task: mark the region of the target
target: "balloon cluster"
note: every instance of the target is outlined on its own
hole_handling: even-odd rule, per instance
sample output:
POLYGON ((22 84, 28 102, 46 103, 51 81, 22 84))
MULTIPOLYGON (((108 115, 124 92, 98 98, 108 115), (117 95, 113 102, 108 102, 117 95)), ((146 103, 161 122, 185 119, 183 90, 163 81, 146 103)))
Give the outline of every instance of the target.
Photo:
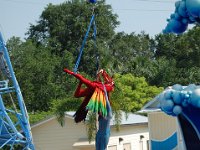
POLYGON ((200 21, 200 0, 180 0, 175 3, 175 11, 172 15, 171 13, 170 19, 167 19, 168 23, 166 27, 163 31, 163 33, 173 33, 171 32, 178 34, 183 33, 187 28, 189 23, 190 24, 195 23, 199 23, 200 21))
POLYGON ((98 1, 96 0, 89 0, 90 3, 96 3, 98 1))
POLYGON ((182 113, 183 109, 188 109, 188 108, 193 106, 199 108, 200 108, 200 86, 196 86, 195 84, 191 84, 185 87, 179 84, 176 84, 171 87, 167 89, 159 95, 158 99, 160 103, 160 107, 162 111, 163 111, 169 115, 176 116, 182 113))

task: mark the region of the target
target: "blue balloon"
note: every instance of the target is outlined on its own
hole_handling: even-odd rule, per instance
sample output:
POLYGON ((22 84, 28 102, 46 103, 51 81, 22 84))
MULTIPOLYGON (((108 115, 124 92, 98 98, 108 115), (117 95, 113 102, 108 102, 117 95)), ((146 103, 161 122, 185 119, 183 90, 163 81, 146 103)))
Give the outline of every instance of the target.
POLYGON ((181 92, 179 91, 173 91, 173 94, 172 95, 174 103, 179 104, 183 101, 181 94, 181 92))
POLYGON ((173 33, 180 34, 187 30, 188 24, 197 23, 199 23, 200 25, 200 0, 180 0, 175 3, 175 10, 173 14, 171 14, 170 19, 169 21, 168 19, 168 23, 166 27, 163 31, 165 33, 173 33))
POLYGON ((172 90, 167 90, 166 92, 165 90, 164 97, 166 99, 171 99, 172 97, 172 90))
POLYGON ((175 7, 178 8, 180 5, 181 1, 176 1, 175 3, 175 7))
POLYGON ((175 13, 175 20, 181 20, 183 18, 177 13, 175 13))
POLYGON ((161 107, 162 107, 163 110, 167 112, 168 112, 172 111, 174 106, 174 102, 172 100, 168 99, 169 100, 165 100, 161 107))
POLYGON ((196 107, 200 108, 200 88, 196 89, 192 92, 192 93, 190 97, 190 103, 195 107, 196 107))
POLYGON ((196 85, 194 84, 190 84, 185 88, 183 89, 186 91, 192 91, 196 89, 196 85))
POLYGON ((200 17, 200 0, 186 0, 186 7, 190 15, 192 15, 194 17, 200 17))
POLYGON ((188 25, 187 24, 183 24, 183 23, 177 20, 173 19, 171 19, 169 23, 169 25, 171 28, 172 32, 179 34, 184 32, 187 28, 188 25))
POLYGON ((172 31, 170 26, 168 25, 170 24, 168 24, 165 29, 164 31, 167 33, 171 33, 172 31))
POLYGON ((178 115, 182 113, 182 107, 178 105, 176 105, 175 107, 174 105, 173 112, 175 115, 178 115))
POLYGON ((175 18, 175 14, 173 14, 175 13, 171 14, 170 18, 172 19, 175 18))
POLYGON ((98 2, 96 1, 98 0, 89 0, 89 2, 94 3, 98 2))
POLYGON ((164 100, 165 99, 163 91, 158 97, 158 100, 164 100))
POLYGON ((181 1, 179 6, 178 11, 179 15, 183 17, 188 17, 187 11, 186 8, 186 3, 183 1, 181 1))
POLYGON ((184 99, 185 99, 185 96, 187 93, 188 92, 183 90, 179 93, 181 94, 181 98, 184 99))
POLYGON ((188 19, 189 23, 194 23, 196 21, 194 17, 190 16, 189 17, 188 19))
POLYGON ((185 95, 185 99, 187 99, 191 96, 188 94, 187 94, 185 95))
POLYGON ((183 108, 184 107, 187 107, 188 105, 188 103, 185 99, 182 103, 183 108))
POLYGON ((184 18, 180 21, 184 24, 188 24, 189 22, 187 18, 184 18))
POLYGON ((172 86, 172 89, 179 91, 183 90, 183 89, 182 85, 178 84, 176 84, 172 86))

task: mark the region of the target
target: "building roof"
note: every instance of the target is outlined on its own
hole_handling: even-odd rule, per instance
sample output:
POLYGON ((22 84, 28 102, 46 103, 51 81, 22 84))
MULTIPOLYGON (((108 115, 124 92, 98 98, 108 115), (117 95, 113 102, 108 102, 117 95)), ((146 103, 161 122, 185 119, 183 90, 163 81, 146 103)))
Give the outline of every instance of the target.
MULTIPOLYGON (((131 113, 127 113, 127 114, 124 112, 122 112, 121 125, 132 125, 143 124, 147 124, 148 122, 148 118, 144 116, 136 114, 131 113)), ((50 116, 52 117, 49 117, 43 120, 38 122, 38 123, 31 125, 31 128, 34 128, 40 125, 52 120, 56 118, 55 116, 50 116)), ((76 113, 73 111, 69 111, 65 113, 67 118, 73 119, 73 115, 76 113)), ((113 126, 115 122, 114 121, 114 115, 111 121, 111 126, 113 126)))
MULTIPOLYGON (((127 114, 124 112, 120 112, 122 113, 121 124, 122 125, 128 125, 139 124, 148 123, 148 118, 144 116, 136 114, 131 113, 127 113, 127 114)), ((66 112, 67 115, 71 117, 73 117, 73 116, 75 112, 71 111, 72 112, 66 112)), ((111 121, 111 125, 114 125, 115 124, 114 119, 114 115, 111 121)))
POLYGON ((139 112, 140 113, 153 112, 157 111, 161 111, 160 107, 160 103, 158 99, 160 95, 161 94, 158 95, 152 100, 145 105, 139 112))
MULTIPOLYGON (((144 116, 136 114, 131 113, 127 113, 127 114, 124 112, 122 112, 122 116, 121 125, 128 125, 139 124, 148 123, 148 118, 144 116)), ((112 118, 111 123, 111 125, 114 125, 114 118, 112 118)))

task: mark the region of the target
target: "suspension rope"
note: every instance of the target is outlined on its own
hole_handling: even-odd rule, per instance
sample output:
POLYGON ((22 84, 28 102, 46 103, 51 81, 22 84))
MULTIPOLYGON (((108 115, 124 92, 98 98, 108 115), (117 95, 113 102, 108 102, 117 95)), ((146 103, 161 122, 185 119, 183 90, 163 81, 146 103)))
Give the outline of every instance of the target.
POLYGON ((99 54, 97 46, 96 38, 97 32, 96 23, 94 20, 93 25, 93 31, 94 29, 93 37, 94 45, 94 49, 97 50, 96 55, 96 71, 100 70, 99 69, 99 54))
POLYGON ((93 22, 95 18, 95 17, 94 13, 91 18, 90 23, 88 27, 87 31, 84 37, 84 39, 82 43, 82 45, 80 49, 79 55, 74 68, 74 73, 77 73, 78 68, 81 58, 85 44, 88 37, 89 32, 93 22))

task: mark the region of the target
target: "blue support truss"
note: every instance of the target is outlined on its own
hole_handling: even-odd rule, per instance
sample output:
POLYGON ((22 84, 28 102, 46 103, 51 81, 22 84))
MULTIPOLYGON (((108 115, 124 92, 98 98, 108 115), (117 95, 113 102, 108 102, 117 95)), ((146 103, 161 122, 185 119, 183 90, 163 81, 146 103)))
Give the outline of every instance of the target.
POLYGON ((3 77, 4 77, 1 82, 0 80, 0 149, 6 146, 10 146, 10 150, 14 149, 15 145, 21 145, 22 149, 27 150, 35 150, 32 137, 28 114, 25 106, 21 91, 15 76, 7 49, 4 41, 0 32, 0 72, 3 77), (11 108, 7 109, 4 103, 4 99, 5 95, 9 95, 7 97, 11 96, 11 101, 13 105, 13 108, 11 108), (11 95, 14 95, 15 99, 14 98, 13 100, 11 95))

